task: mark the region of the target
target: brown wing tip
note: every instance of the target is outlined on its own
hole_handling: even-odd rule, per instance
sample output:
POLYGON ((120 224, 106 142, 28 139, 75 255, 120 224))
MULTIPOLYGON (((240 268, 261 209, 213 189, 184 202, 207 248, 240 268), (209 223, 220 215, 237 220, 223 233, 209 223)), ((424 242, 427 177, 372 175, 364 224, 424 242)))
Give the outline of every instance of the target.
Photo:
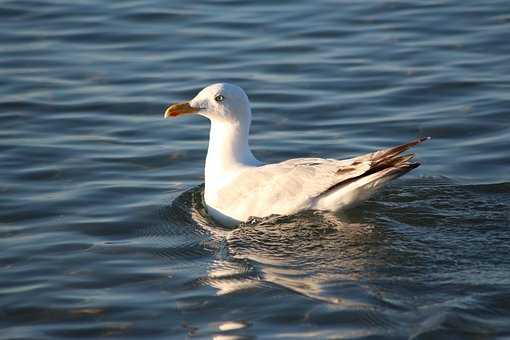
POLYGON ((415 146, 424 142, 433 139, 429 136, 425 136, 427 137, 418 137, 410 142, 402 145, 400 146, 405 147, 409 148, 415 146))
POLYGON ((420 166, 422 164, 418 162, 412 162, 414 163, 410 163, 402 165, 404 167, 409 168, 409 170, 415 169, 416 168, 420 166))
POLYGON ((388 176, 395 175, 395 178, 398 177, 402 176, 420 166, 421 164, 417 162, 412 162, 414 163, 407 163, 399 165, 394 167, 388 168, 384 171, 387 171, 384 176, 388 176))

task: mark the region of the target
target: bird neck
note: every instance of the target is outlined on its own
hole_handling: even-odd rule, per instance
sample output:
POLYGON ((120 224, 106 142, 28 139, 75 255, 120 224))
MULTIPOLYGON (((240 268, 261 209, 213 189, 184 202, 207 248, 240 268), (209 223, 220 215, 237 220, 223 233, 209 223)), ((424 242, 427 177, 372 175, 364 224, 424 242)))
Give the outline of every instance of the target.
POLYGON ((205 169, 206 182, 227 173, 240 167, 257 165, 259 162, 253 155, 250 149, 248 141, 250 124, 239 124, 221 121, 212 121, 211 125, 209 143, 205 169))

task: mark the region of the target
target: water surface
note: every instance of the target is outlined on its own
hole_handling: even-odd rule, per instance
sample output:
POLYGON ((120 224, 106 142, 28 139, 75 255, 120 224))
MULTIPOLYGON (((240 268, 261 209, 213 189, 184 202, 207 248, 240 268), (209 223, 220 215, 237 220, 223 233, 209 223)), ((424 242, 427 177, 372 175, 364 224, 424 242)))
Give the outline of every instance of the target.
POLYGON ((386 1, 370 2, 294 1, 290 2, 188 1, 23 1, 13 0, 0 3, 0 272, 0 337, 5 339, 106 338, 160 339, 192 337, 226 339, 268 338, 384 338, 453 339, 510 337, 510 153, 510 8, 507 1, 386 1), (253 103, 252 145, 256 156, 268 162, 303 156, 343 158, 404 142, 419 135, 434 137, 416 150, 423 165, 359 207, 342 215, 313 212, 255 220, 232 230, 214 224, 204 212, 201 195, 209 122, 197 116, 168 121, 161 118, 167 103, 189 99, 202 87, 220 80, 242 85, 253 103))

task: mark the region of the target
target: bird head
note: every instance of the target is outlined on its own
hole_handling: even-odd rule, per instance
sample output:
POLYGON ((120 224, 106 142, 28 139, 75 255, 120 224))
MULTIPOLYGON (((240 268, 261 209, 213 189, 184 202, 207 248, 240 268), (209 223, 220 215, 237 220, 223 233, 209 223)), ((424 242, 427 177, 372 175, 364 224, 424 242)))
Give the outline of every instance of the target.
POLYGON ((166 109, 164 116, 165 118, 181 116, 187 114, 198 114, 206 117, 213 121, 237 124, 245 124, 251 122, 251 112, 249 100, 245 92, 239 87, 235 85, 226 83, 218 83, 206 87, 197 94, 194 98, 187 102, 178 103, 170 106, 166 109))

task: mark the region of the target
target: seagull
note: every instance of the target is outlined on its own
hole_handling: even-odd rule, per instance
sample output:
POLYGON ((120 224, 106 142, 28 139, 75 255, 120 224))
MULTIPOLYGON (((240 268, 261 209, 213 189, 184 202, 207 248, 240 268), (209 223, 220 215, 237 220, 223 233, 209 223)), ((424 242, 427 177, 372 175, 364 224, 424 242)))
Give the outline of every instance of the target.
POLYGON ((197 114, 208 118, 211 123, 208 150, 205 163, 205 181, 204 200, 208 214, 217 222, 226 226, 234 226, 253 217, 266 217, 274 214, 288 215, 309 209, 331 211, 339 211, 355 205, 370 197, 386 183, 412 170, 421 164, 412 161, 414 153, 403 154, 406 150, 419 144, 431 137, 418 138, 404 144, 348 159, 298 158, 271 164, 266 164, 256 159, 250 148, 248 139, 252 116, 248 97, 241 87, 227 83, 218 83, 205 87, 192 100, 171 105, 165 110, 164 118, 193 114, 197 114))

